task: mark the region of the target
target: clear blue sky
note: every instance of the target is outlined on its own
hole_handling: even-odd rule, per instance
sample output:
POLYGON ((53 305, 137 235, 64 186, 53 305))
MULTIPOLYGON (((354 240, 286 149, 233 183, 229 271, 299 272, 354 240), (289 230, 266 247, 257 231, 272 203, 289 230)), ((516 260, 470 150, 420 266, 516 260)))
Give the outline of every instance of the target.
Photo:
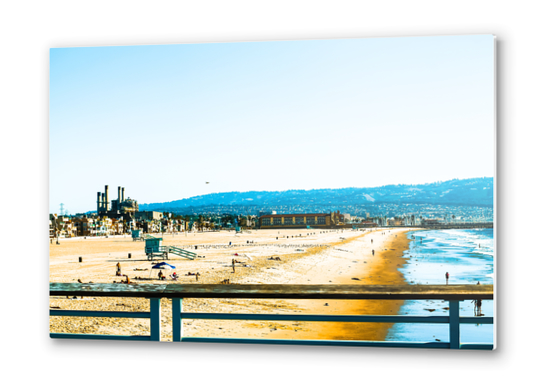
POLYGON ((213 192, 357 187, 369 187, 400 183, 413 184, 460 178, 494 176, 494 39, 491 35, 359 39, 73 48, 55 48, 50 50, 50 212, 58 212, 62 202, 71 214, 96 209, 96 193, 109 184, 111 200, 117 198, 117 185, 126 187, 126 195, 144 203, 169 201, 213 192))

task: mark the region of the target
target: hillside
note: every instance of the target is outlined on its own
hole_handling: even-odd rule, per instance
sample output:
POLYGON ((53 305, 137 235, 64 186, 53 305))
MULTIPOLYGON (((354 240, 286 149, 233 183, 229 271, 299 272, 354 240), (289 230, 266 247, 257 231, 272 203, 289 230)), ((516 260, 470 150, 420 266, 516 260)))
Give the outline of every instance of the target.
POLYGON ((393 185, 371 188, 353 188, 302 190, 272 191, 229 192, 208 194, 169 202, 145 204, 140 204, 140 210, 180 210, 191 207, 220 206, 248 206, 265 208, 281 206, 341 206, 383 204, 417 204, 474 206, 493 207, 493 178, 474 178, 461 180, 457 179, 443 182, 415 185, 393 185))

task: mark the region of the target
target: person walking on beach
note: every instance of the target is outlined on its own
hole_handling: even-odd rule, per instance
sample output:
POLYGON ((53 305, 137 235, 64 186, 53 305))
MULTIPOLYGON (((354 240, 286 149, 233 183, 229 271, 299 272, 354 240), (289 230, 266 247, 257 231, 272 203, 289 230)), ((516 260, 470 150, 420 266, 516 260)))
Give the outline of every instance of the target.
MULTIPOLYGON (((475 316, 482 316, 481 312, 482 300, 480 299, 476 299, 472 301, 474 304, 474 312, 475 316)), ((481 285, 479 281, 478 280, 477 285, 481 285)))
POLYGON ((372 251, 372 255, 374 256, 374 248, 372 251))
POLYGON ((475 302, 475 316, 482 316, 481 309, 482 304, 482 300, 480 299, 476 299, 475 302))
POLYGON ((232 259, 232 268, 233 272, 231 273, 235 273, 235 259, 232 259))
POLYGON ((116 272, 116 276, 121 276, 121 269, 120 262, 116 264, 116 268, 117 268, 116 272))
POLYGON ((446 281, 446 285, 448 285, 449 275, 449 274, 447 271, 445 275, 446 281))

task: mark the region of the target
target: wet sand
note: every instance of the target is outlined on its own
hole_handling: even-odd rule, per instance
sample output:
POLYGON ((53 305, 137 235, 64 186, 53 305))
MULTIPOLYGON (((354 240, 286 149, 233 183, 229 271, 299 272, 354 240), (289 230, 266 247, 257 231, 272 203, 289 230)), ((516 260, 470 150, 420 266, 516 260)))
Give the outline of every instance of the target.
MULTIPOLYGON (((237 284, 407 284, 398 269, 403 264, 402 253, 408 248, 407 229, 382 229, 369 231, 300 229, 280 230, 258 230, 240 234, 225 231, 190 234, 165 235, 163 245, 180 245, 204 257, 192 261, 173 255, 167 262, 175 266, 180 277, 177 284, 217 284, 225 280, 237 284), (232 257, 240 262, 233 273, 231 266, 232 257), (185 274, 200 272, 199 281, 185 274), (268 260, 277 257, 281 260, 268 260)), ((75 282, 80 278, 83 282, 111 283, 125 278, 115 277, 116 265, 120 261, 122 270, 135 284, 156 283, 173 284, 173 280, 157 281, 156 274, 150 276, 150 263, 144 253, 144 242, 135 242, 128 236, 122 237, 60 239, 60 245, 50 244, 50 282, 75 282)), ((312 323, 184 320, 182 335, 200 337, 263 337, 267 338, 384 340, 391 324, 312 323)), ((374 314, 391 315, 397 313, 402 303, 398 301, 251 300, 227 300, 185 299, 182 310, 192 312, 295 313, 336 314, 374 314)), ((50 332, 63 332, 105 334, 143 335, 149 333, 149 320, 109 318, 86 318, 50 317, 50 332)), ((144 299, 112 298, 95 298, 71 299, 54 297, 50 301, 51 308, 114 311, 149 311, 149 301, 144 299)), ((162 300, 162 340, 171 340, 171 305, 169 300, 162 300)))

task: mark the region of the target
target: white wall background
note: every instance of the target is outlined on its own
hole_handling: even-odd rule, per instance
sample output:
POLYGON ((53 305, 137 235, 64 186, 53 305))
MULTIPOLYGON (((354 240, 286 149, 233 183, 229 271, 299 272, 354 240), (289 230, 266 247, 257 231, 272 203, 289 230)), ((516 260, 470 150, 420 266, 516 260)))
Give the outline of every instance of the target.
POLYGON ((2 177, 2 254, 4 262, 1 297, 2 376, 10 382, 44 381, 90 383, 161 381, 188 382, 347 382, 440 382, 525 379, 537 371, 536 342, 540 340, 536 326, 525 318, 540 311, 537 277, 541 268, 539 236, 536 224, 540 225, 540 109, 541 67, 539 11, 534 1, 372 1, 218 1, 95 1, 90 2, 56 1, 4 2, 0 9, 0 109, 2 177), (499 64, 498 192, 499 196, 498 263, 499 322, 498 348, 495 352, 405 350, 219 345, 189 345, 49 340, 48 335, 48 261, 47 218, 48 210, 48 48, 53 47, 167 43, 249 41, 319 38, 346 38, 473 33, 492 33, 498 36, 499 64))

